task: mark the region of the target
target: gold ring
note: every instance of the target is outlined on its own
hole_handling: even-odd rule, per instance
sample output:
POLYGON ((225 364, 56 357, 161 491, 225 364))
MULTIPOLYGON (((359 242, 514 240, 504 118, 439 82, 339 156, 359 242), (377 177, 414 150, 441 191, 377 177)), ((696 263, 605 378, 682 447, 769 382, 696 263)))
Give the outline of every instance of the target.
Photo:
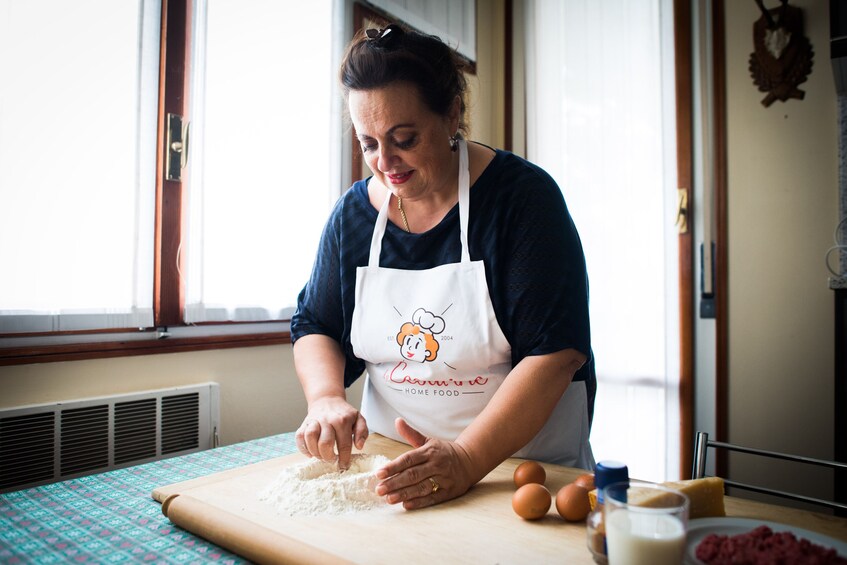
POLYGON ((432 477, 429 477, 429 481, 432 483, 432 487, 431 494, 435 494, 440 488, 440 486, 436 480, 432 477))

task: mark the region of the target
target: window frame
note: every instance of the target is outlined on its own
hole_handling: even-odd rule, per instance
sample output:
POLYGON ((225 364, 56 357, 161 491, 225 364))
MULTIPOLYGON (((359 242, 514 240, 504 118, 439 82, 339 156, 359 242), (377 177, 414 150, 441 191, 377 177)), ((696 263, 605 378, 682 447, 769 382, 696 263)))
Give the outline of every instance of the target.
POLYGON ((179 252, 181 240, 187 231, 183 216, 187 208, 187 180, 184 176, 181 181, 165 179, 165 154, 166 118, 168 114, 175 114, 185 117, 190 115, 191 28, 192 0, 162 0, 162 13, 159 79, 159 106, 157 120, 157 142, 156 173, 154 263, 154 323, 158 328, 181 324, 185 297, 185 285, 180 274, 185 269, 185 258, 179 252))

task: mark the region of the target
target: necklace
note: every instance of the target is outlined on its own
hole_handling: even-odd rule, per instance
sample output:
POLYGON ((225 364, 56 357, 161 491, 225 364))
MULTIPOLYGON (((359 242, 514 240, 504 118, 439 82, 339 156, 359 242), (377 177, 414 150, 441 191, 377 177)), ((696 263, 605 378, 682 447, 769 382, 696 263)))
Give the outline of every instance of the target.
POLYGON ((402 205, 402 198, 398 196, 398 209, 401 215, 405 230, 410 233, 410 230, 406 215, 402 205))

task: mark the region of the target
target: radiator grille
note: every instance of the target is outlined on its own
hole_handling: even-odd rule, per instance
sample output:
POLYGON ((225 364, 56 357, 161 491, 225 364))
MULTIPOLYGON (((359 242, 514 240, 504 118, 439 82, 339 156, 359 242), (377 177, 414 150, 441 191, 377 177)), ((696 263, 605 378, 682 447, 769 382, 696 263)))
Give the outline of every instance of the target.
POLYGON ((109 436, 108 431, 109 405, 101 405, 87 408, 65 410, 61 412, 61 475, 70 475, 86 471, 107 467, 109 462, 109 436))
POLYGON ((167 454, 197 447, 198 418, 199 404, 196 395, 182 395, 165 398, 162 402, 162 454, 167 454))
POLYGON ((54 475, 55 429, 55 412, 39 413, 0 419, 0 480, 0 491, 17 484, 22 476, 32 481, 42 481, 51 479, 54 475))
POLYGON ((205 383, 200 385, 114 396, 0 410, 0 493, 54 481, 215 447, 219 424, 219 393, 217 383, 205 383))
POLYGON ((114 449, 115 465, 148 458, 156 456, 156 437, 157 403, 155 397, 132 402, 115 403, 115 422, 114 449))

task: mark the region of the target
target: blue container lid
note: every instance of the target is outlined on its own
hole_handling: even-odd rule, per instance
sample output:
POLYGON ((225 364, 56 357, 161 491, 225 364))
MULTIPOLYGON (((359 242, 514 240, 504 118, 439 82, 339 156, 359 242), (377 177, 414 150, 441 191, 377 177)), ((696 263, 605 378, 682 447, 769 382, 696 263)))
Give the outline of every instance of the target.
POLYGON ((608 485, 619 482, 626 482, 629 480, 628 467, 622 462, 611 460, 606 460, 596 463, 595 470, 594 480, 597 491, 598 500, 599 504, 604 502, 603 489, 608 485))

